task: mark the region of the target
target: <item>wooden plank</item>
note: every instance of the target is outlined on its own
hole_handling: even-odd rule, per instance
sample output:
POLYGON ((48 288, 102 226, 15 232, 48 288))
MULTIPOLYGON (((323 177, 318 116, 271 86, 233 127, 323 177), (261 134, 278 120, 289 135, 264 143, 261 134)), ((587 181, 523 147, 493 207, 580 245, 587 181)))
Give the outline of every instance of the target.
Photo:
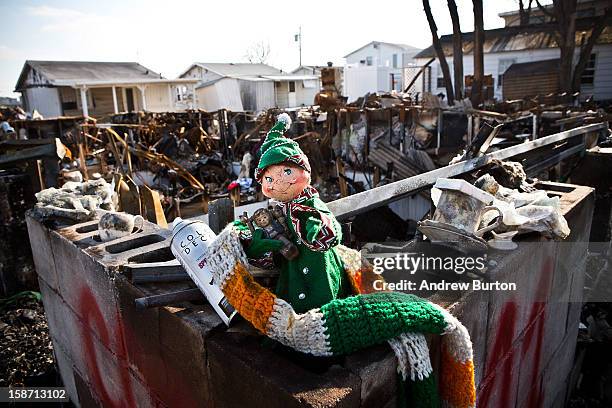
POLYGON ((163 228, 167 228, 168 226, 161 203, 159 193, 145 185, 140 187, 140 191, 142 207, 142 211, 146 219, 157 224, 158 225, 163 228))

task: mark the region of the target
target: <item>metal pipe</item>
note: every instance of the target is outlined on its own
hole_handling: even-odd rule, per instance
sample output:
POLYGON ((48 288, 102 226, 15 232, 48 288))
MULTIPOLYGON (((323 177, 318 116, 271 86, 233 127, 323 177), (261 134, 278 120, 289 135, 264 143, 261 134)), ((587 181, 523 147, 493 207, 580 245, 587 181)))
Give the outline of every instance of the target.
POLYGON ((140 310, 148 308, 164 306, 181 302, 199 300, 204 298, 204 296, 198 288, 183 290, 164 294, 143 297, 135 299, 135 307, 140 310))

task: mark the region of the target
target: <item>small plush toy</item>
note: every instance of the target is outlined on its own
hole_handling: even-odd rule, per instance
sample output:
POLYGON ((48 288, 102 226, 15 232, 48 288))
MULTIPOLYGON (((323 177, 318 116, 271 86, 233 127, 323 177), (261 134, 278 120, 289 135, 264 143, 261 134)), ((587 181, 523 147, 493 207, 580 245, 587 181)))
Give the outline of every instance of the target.
MULTIPOLYGON (((276 295, 289 302, 299 314, 335 299, 351 295, 351 287, 345 275, 342 262, 335 248, 341 242, 341 227, 326 205, 319 197, 317 190, 310 185, 310 165, 307 158, 296 142, 283 136, 292 123, 288 114, 280 114, 276 123, 269 132, 260 150, 260 158, 254 177, 261 183, 263 195, 277 201, 286 218, 292 241, 297 246, 299 253, 294 259, 276 258, 281 270, 276 295)), ((263 257, 267 252, 280 250, 284 245, 281 241, 266 238, 265 232, 257 229, 253 234, 251 243, 246 252, 250 258, 263 257)))

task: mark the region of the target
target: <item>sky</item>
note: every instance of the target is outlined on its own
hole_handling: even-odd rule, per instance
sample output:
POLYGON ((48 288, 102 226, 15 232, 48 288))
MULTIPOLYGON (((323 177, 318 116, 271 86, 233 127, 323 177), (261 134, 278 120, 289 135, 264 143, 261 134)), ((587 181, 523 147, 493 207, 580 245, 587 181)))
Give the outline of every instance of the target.
MULTIPOLYGON (((269 0, 249 1, 239 0, 209 1, 175 0, 170 1, 144 0, 0 0, 0 96, 18 96, 13 91, 20 72, 26 59, 39 60, 136 61, 168 78, 176 78, 194 62, 246 62, 247 50, 257 43, 268 44, 270 49, 269 64, 287 71, 299 66, 299 52, 294 36, 302 26, 302 64, 307 65, 324 65, 328 60, 339 65, 344 64, 343 56, 373 40, 403 43, 424 49, 431 44, 431 36, 420 0, 331 0, 277 1, 269 0)), ((516 0, 484 0, 484 15, 485 29, 503 27, 503 21, 497 14, 518 8, 516 0)), ((452 27, 445 0, 430 0, 440 35, 451 33, 452 27)), ((473 31, 473 13, 471 0, 457 0, 462 30, 473 31)))

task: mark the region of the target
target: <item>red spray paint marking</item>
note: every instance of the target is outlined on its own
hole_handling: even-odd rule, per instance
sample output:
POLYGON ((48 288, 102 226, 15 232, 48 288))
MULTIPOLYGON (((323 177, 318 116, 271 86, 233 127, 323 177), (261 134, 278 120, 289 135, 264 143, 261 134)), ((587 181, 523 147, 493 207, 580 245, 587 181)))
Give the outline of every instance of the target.
MULTIPOLYGON (((108 327, 94 296, 87 287, 83 287, 80 292, 79 301, 80 313, 83 317, 83 325, 81 325, 84 355, 92 385, 102 401, 104 407, 120 408, 127 407, 136 407, 140 405, 135 399, 127 359, 127 341, 134 345, 134 350, 141 350, 138 340, 129 327, 125 326, 119 313, 108 327), (99 333, 101 343, 110 350, 112 346, 111 338, 115 335, 114 342, 119 344, 116 361, 119 366, 117 376, 121 390, 120 395, 111 395, 104 384, 110 380, 103 377, 100 369, 93 336, 90 327, 96 327, 99 333)), ((184 374, 175 367, 167 366, 160 356, 153 356, 147 360, 148 366, 140 372, 146 377, 147 388, 150 388, 148 383, 153 382, 153 376, 166 376, 173 379, 165 389, 157 390, 156 394, 160 396, 171 405, 186 408, 196 407, 200 405, 193 397, 184 378, 184 374)))
MULTIPOLYGON (((499 327, 492 350, 488 352, 488 356, 497 356, 495 360, 488 359, 484 378, 496 368, 500 358, 503 358, 512 345, 516 323, 517 311, 517 305, 513 300, 504 304, 500 316, 499 327)), ((511 386, 513 382, 512 369, 515 356, 513 352, 503 363, 500 376, 492 378, 489 384, 484 387, 478 401, 478 405, 482 407, 490 407, 491 394, 497 385, 501 383, 501 394, 496 406, 504 408, 509 406, 511 386)), ((531 373, 531 382, 535 381, 539 373, 546 315, 543 314, 539 320, 532 336, 525 337, 521 355, 525 356, 532 346, 535 337, 534 362, 531 373)), ((548 257, 539 273, 540 278, 537 286, 535 299, 546 299, 550 291, 551 275, 553 268, 552 258, 548 257)), ((543 389, 535 387, 530 390, 528 398, 528 408, 534 408, 541 406, 543 389)), ((545 312, 546 301, 533 302, 528 320, 527 326, 533 323, 541 313, 545 312)))
MULTIPOLYGON (((131 386, 131 382, 128 367, 124 364, 126 353, 122 330, 113 330, 110 334, 103 316, 97 303, 91 291, 87 288, 82 288, 80 292, 79 301, 80 313, 83 317, 82 333, 84 353, 86 363, 89 369, 89 376, 97 393, 102 400, 104 406, 116 408, 125 407, 135 407, 136 405, 131 386), (119 367, 118 376, 123 393, 119 396, 119 401, 115 400, 116 396, 111 397, 107 389, 98 364, 97 354, 95 349, 93 336, 89 328, 94 325, 97 327, 103 345, 110 348, 110 339, 111 333, 116 336, 119 336, 119 355, 117 360, 119 367)), ((119 317, 116 317, 116 321, 119 321, 119 317)))
MULTIPOLYGON (((495 360, 489 359, 486 368, 484 377, 494 370, 500 358, 502 358, 511 347, 516 323, 517 307, 516 302, 507 302, 503 306, 499 323, 499 329, 492 351, 486 354, 490 356, 497 356, 495 360)), ((504 408, 509 405, 509 399, 510 387, 512 380, 512 363, 513 358, 507 358, 501 370, 501 383, 505 385, 502 387, 501 404, 500 408, 504 408)), ((491 398, 491 394, 498 382, 496 377, 483 390, 478 402, 478 406, 487 407, 491 398)))

